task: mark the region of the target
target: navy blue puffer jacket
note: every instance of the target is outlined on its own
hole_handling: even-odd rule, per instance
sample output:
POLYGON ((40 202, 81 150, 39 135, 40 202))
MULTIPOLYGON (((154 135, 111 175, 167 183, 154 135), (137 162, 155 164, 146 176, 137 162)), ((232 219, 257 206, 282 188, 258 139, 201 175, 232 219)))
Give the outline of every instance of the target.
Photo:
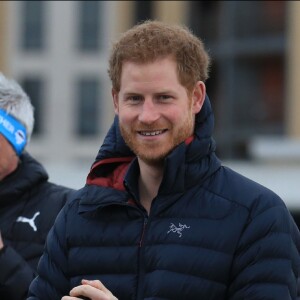
POLYGON ((194 138, 178 145, 165 160, 165 173, 157 196, 153 201, 149 216, 140 204, 137 184, 139 173, 138 162, 121 138, 116 119, 105 140, 88 177, 87 184, 62 211, 48 237, 45 251, 38 268, 39 276, 31 283, 29 299, 57 300, 68 294, 71 288, 80 284, 81 279, 99 279, 120 300, 146 299, 231 300, 282 300, 297 299, 296 281, 299 271, 299 233, 283 201, 271 191, 221 165, 214 152, 215 148, 211 135, 213 128, 213 114, 207 97, 204 106, 197 116, 194 138))

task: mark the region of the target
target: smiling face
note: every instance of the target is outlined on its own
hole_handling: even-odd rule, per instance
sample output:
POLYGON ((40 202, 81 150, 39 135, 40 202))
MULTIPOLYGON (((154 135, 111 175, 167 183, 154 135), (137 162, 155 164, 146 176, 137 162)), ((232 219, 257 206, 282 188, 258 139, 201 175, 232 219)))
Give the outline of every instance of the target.
POLYGON ((151 165, 159 163, 179 144, 193 134, 194 126, 195 114, 199 112, 202 106, 205 95, 205 85, 202 81, 197 82, 192 92, 188 94, 184 86, 181 85, 178 79, 176 62, 169 57, 152 62, 141 64, 128 61, 123 64, 122 69, 120 91, 117 93, 113 91, 113 97, 116 115, 118 113, 121 133, 126 143, 138 157, 146 163, 151 165))

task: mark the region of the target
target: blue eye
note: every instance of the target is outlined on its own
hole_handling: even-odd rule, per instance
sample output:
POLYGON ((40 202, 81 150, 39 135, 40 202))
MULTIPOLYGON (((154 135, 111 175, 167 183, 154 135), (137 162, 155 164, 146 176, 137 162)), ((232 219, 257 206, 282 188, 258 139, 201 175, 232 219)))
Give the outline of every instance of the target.
POLYGON ((142 100, 142 97, 138 95, 131 95, 126 98, 128 101, 134 102, 137 102, 142 100))
POLYGON ((170 95, 160 95, 158 96, 159 100, 166 101, 164 100, 168 100, 172 98, 170 95))
POLYGON ((131 100, 136 101, 137 101, 141 100, 141 96, 133 96, 132 95, 131 100))

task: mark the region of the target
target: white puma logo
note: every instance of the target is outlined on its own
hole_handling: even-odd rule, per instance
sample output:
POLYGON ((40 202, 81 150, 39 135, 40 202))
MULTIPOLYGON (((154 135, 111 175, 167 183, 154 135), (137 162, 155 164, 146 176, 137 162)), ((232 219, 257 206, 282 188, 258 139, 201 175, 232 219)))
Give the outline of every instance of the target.
POLYGON ((39 210, 38 213, 37 211, 31 219, 21 216, 18 217, 16 221, 16 222, 20 222, 29 223, 29 224, 33 229, 33 231, 37 231, 37 228, 34 222, 35 218, 40 214, 39 210))

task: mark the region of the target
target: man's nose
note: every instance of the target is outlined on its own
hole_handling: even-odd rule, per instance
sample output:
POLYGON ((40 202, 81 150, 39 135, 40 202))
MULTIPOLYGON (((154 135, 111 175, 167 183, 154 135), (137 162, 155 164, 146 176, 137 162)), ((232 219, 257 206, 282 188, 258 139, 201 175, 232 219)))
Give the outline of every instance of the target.
POLYGON ((139 121, 144 123, 146 124, 150 124, 156 121, 159 117, 160 112, 159 109, 152 99, 145 99, 143 104, 142 107, 141 111, 139 115, 139 121))

